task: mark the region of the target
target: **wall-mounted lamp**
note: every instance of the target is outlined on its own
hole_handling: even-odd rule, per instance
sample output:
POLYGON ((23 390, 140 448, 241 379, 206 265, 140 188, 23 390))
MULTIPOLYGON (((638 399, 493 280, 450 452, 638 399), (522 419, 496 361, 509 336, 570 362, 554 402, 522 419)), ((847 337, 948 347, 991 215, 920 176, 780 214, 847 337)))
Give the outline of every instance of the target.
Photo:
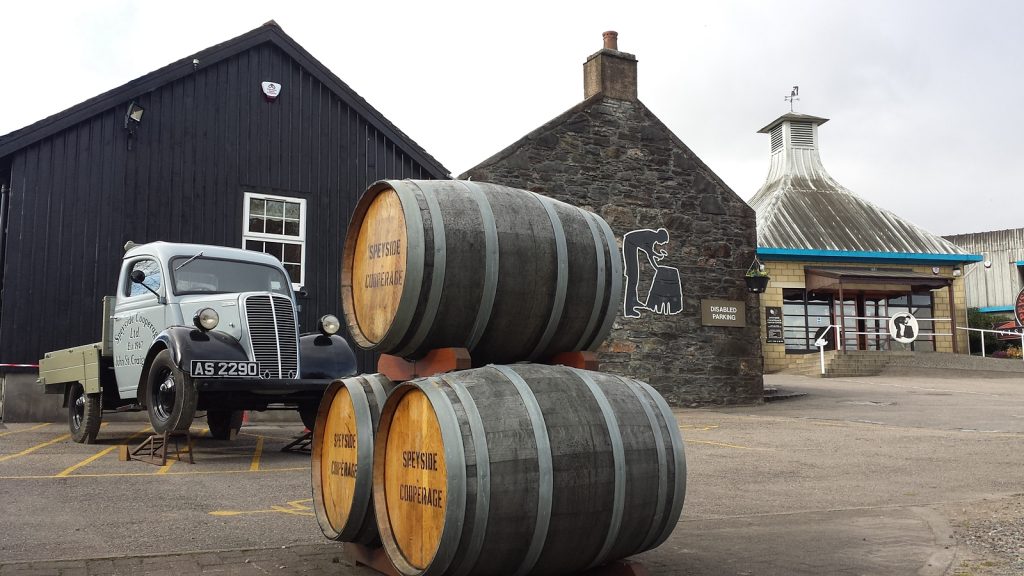
POLYGON ((962 274, 962 268, 958 265, 957 265, 953 267, 952 272, 953 277, 960 277, 962 274))
POLYGON ((124 127, 128 134, 128 140, 127 144, 128 150, 131 150, 134 137, 137 126, 141 123, 145 109, 133 100, 129 105, 124 118, 124 127))

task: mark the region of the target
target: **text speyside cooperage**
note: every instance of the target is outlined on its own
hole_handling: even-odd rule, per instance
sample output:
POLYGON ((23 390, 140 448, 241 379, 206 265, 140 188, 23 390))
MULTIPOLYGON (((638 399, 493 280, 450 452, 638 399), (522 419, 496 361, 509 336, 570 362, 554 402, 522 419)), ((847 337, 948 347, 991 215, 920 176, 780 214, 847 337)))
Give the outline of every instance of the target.
MULTIPOLYGON (((357 463, 343 460, 332 460, 330 464, 330 475, 337 476, 355 478, 357 473, 358 467, 357 463)), ((349 433, 334 433, 332 440, 333 447, 337 449, 356 449, 356 435, 349 433)))
MULTIPOLYGON (((367 273, 364 278, 364 288, 370 289, 397 286, 401 286, 403 282, 404 271, 400 269, 395 270, 371 272, 367 273)), ((367 248, 367 255, 369 260, 376 260, 384 258, 392 258, 400 256, 402 248, 400 239, 372 243, 367 248)))
MULTIPOLYGON (((444 504, 444 491, 440 489, 424 487, 412 484, 400 484, 399 489, 399 497, 402 501, 435 508, 442 508, 444 504)), ((432 471, 438 471, 438 458, 437 453, 412 450, 402 451, 402 468, 432 471)))

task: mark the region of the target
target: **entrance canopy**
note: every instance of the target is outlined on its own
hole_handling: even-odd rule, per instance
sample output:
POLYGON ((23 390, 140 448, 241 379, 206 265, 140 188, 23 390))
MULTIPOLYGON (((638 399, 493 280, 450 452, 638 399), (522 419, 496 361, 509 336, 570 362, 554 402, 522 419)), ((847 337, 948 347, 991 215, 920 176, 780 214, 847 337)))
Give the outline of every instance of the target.
MULTIPOLYGON (((956 313, 952 278, 903 269, 889 268, 855 268, 806 266, 805 271, 805 284, 807 292, 832 292, 837 294, 839 301, 845 302, 847 297, 860 294, 859 301, 868 293, 883 294, 912 293, 946 288, 948 292, 949 310, 949 318, 944 320, 949 321, 950 332, 944 335, 951 337, 953 353, 958 351, 955 317, 956 313)), ((849 320, 861 321, 868 320, 862 310, 864 303, 860 302, 857 310, 846 311, 846 306, 837 307, 837 323, 847 329, 852 327, 856 334, 864 336, 863 326, 855 329, 846 317, 853 316, 849 320)), ((863 349, 864 342, 860 341, 857 347, 863 349)))
POLYGON ((805 283, 807 291, 852 290, 905 291, 932 290, 950 286, 953 279, 901 269, 822 267, 805 267, 805 283))

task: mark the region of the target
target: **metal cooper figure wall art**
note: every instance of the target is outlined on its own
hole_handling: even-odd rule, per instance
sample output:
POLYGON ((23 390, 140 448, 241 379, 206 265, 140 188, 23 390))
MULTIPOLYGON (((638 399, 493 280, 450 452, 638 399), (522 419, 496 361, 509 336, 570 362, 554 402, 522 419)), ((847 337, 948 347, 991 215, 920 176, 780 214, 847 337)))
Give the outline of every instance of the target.
POLYGON ((664 228, 634 230, 623 235, 623 251, 625 284, 624 317, 640 318, 642 309, 665 315, 676 315, 682 310, 682 293, 679 272, 677 268, 659 264, 668 254, 664 247, 669 241, 668 231, 664 228), (639 297, 641 254, 655 271, 645 300, 641 301, 639 297))

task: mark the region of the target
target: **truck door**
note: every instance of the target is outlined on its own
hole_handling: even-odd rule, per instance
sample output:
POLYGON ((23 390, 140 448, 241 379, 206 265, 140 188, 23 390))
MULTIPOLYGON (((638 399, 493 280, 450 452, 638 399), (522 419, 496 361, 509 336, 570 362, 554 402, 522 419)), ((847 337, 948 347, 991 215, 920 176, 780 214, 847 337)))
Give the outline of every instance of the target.
POLYGON ((165 316, 166 305, 161 302, 161 298, 166 298, 165 275, 158 260, 151 257, 141 256, 127 261, 123 264, 118 287, 117 299, 112 320, 112 345, 115 373, 121 398, 135 397, 147 353, 153 341, 166 325, 165 316), (137 269, 145 274, 145 280, 141 284, 131 281, 131 273, 137 269))

